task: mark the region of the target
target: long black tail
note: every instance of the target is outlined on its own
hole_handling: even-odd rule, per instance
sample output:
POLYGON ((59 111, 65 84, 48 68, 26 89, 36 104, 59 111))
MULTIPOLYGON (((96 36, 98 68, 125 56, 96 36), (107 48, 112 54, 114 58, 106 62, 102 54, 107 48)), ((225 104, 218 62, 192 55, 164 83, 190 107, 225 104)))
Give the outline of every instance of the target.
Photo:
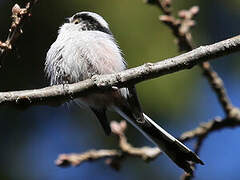
POLYGON ((124 107, 118 108, 120 107, 114 109, 121 115, 121 116, 127 120, 143 133, 145 136, 155 144, 164 152, 180 167, 186 171, 184 172, 191 173, 193 171, 191 167, 190 161, 204 165, 203 161, 193 152, 182 143, 175 138, 158 125, 150 118, 146 115, 142 113, 142 117, 137 116, 133 114, 131 110, 128 108, 124 107))
POLYGON ((187 172, 192 173, 191 165, 190 165, 189 161, 190 161, 204 165, 204 164, 198 156, 192 151, 182 143, 175 138, 158 125, 151 119, 147 116, 148 115, 143 114, 145 122, 143 124, 139 125, 138 125, 144 133, 146 136, 150 137, 151 140, 160 147, 160 149, 166 153, 176 164, 187 172))

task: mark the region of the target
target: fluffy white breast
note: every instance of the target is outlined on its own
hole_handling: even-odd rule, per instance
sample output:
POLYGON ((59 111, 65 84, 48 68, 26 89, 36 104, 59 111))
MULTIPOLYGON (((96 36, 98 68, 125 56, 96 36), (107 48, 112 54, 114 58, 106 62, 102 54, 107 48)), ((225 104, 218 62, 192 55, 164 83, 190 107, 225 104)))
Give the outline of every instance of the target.
POLYGON ((48 52, 45 65, 45 69, 47 74, 51 81, 51 84, 58 84, 63 83, 64 79, 68 80, 68 83, 72 83, 80 81, 91 77, 96 74, 106 74, 118 72, 123 70, 126 68, 124 60, 121 55, 120 50, 111 35, 98 31, 79 31, 71 24, 64 24, 59 31, 59 35, 57 39, 52 45, 48 52))

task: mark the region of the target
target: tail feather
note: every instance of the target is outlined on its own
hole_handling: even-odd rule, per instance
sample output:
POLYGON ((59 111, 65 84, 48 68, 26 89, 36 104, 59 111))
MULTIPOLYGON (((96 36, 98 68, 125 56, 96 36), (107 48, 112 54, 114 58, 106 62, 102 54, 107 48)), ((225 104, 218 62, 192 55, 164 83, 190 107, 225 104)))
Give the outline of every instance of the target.
POLYGON ((141 114, 144 116, 142 116, 143 120, 140 120, 133 115, 131 111, 127 108, 122 106, 119 110, 119 108, 114 108, 121 116, 127 120, 137 128, 146 137, 159 147, 162 151, 166 153, 170 159, 171 159, 180 167, 186 171, 184 172, 191 173, 193 171, 191 167, 190 161, 204 165, 203 161, 192 151, 182 143, 171 135, 158 125, 150 118, 145 114, 141 114))
POLYGON ((147 125, 143 125, 139 127, 152 139, 152 141, 160 147, 160 149, 164 151, 176 164, 187 172, 192 173, 191 165, 189 161, 190 161, 204 165, 203 161, 192 151, 182 143, 167 132, 153 121, 147 115, 143 114, 144 118, 146 122, 143 124, 149 124, 147 125))

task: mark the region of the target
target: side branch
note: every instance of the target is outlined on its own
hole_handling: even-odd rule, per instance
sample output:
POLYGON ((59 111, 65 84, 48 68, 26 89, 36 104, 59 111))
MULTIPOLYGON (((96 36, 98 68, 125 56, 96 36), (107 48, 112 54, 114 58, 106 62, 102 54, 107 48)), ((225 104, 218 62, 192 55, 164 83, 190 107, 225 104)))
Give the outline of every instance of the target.
MULTIPOLYGON (((219 118, 219 117, 214 118, 213 120, 206 123, 203 123, 201 124, 196 128, 190 131, 188 131, 182 134, 182 135, 180 138, 181 141, 187 141, 193 139, 197 139, 197 141, 195 145, 195 153, 199 153, 199 152, 204 141, 210 133, 220 130, 220 129, 229 128, 239 127, 240 123, 240 112, 239 110, 234 108, 233 112, 234 112, 232 117, 230 118, 228 117, 224 119, 219 118)), ((193 178, 193 175, 189 174, 185 174, 180 178, 183 180, 189 180, 193 178)), ((193 166, 194 170, 196 167, 196 166, 194 163, 193 166)))
MULTIPOLYGON (((76 153, 72 154, 61 154, 56 161, 56 165, 61 167, 74 166, 78 166, 85 162, 90 161, 94 161, 99 160, 104 158, 108 158, 105 163, 109 165, 114 169, 119 170, 123 161, 128 157, 136 157, 141 159, 147 162, 153 160, 163 153, 161 151, 158 147, 141 147, 137 148, 131 145, 127 140, 125 133, 127 126, 126 121, 122 121, 118 123, 114 121, 110 123, 113 134, 117 135, 119 140, 119 149, 108 149, 94 150, 90 150, 86 152, 77 154, 76 153)), ((217 117, 213 120, 199 125, 196 129, 183 133, 179 139, 182 143, 192 139, 197 138, 198 140, 196 146, 196 154, 200 149, 201 145, 203 141, 210 133, 221 129, 238 127, 240 124, 240 114, 236 114, 235 118, 230 118, 222 119, 217 117)), ((191 178, 191 174, 186 174, 182 177, 185 179, 191 178)))
POLYGON ((79 82, 74 84, 60 85, 39 89, 9 92, 0 92, 0 105, 14 105, 18 104, 25 105, 43 104, 48 105, 57 101, 61 104, 65 102, 66 100, 82 96, 93 91, 113 90, 116 88, 110 88, 114 86, 119 88, 135 84, 141 82, 145 80, 151 79, 182 70, 191 68, 196 65, 205 61, 209 60, 232 53, 240 50, 240 35, 228 39, 211 45, 202 46, 182 55, 178 56, 154 63, 147 63, 141 66, 129 69, 115 74, 99 75, 94 76, 90 79, 79 82))
POLYGON ((190 131, 188 131, 182 134, 182 135, 180 138, 181 141, 183 142, 187 141, 191 139, 198 138, 204 138, 212 132, 215 131, 225 128, 230 127, 228 128, 233 128, 239 126, 240 124, 240 113, 238 113, 238 115, 236 117, 232 118, 228 118, 222 119, 218 117, 217 117, 211 121, 208 121, 210 122, 200 124, 197 128, 190 131))
POLYGON ((234 109, 234 107, 231 102, 231 101, 228 96, 227 93, 226 89, 225 89, 223 81, 215 71, 214 71, 209 62, 205 62, 201 64, 200 65, 203 71, 203 73, 207 79, 218 98, 218 100, 224 111, 226 116, 229 117, 231 117, 231 115, 234 109))
POLYGON ((91 150, 83 153, 77 154, 61 154, 56 161, 56 165, 63 167, 70 166, 78 166, 85 162, 94 160, 98 160, 104 158, 109 158, 106 160, 106 164, 110 165, 113 169, 119 170, 122 162, 128 156, 136 157, 148 162, 149 161, 153 160, 157 157, 162 153, 160 149, 157 147, 142 147, 138 148, 134 147, 127 141, 127 136, 126 138, 125 132, 127 128, 127 124, 126 121, 122 121, 119 123, 115 121, 111 121, 111 129, 113 133, 114 134, 118 136, 119 142, 119 149, 113 149, 91 150))

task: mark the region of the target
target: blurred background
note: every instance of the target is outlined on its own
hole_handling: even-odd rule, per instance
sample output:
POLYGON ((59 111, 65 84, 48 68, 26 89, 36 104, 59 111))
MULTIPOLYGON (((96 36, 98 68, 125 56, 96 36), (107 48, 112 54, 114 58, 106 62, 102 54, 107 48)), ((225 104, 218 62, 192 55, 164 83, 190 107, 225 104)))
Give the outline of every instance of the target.
MULTIPOLYGON (((106 165, 103 160, 83 164, 75 168, 59 168, 53 163, 60 153, 84 152, 90 149, 117 148, 117 138, 113 136, 106 137, 103 132, 93 114, 87 111, 76 108, 37 106, 24 110, 14 109, 10 107, 0 107, 0 180, 43 180, 110 179, 120 180, 125 179, 178 179, 183 172, 164 155, 149 163, 135 158, 130 158, 124 162, 120 171, 116 172, 106 165)), ((7 91, 38 88, 48 86, 48 82, 44 76, 44 65, 46 53, 50 46, 56 39, 58 27, 64 22, 64 18, 70 16, 79 11, 93 11, 99 13, 109 22, 111 29, 123 51, 129 67, 134 67, 147 62, 154 62, 180 54, 170 30, 157 19, 161 12, 158 8, 144 4, 141 0, 101 0, 97 1, 91 0, 70 0, 64 1, 52 0, 50 1, 40 1, 34 8, 31 19, 25 24, 23 36, 17 41, 15 51, 6 56, 0 72, 0 91, 7 91)), ((141 83, 137 85, 137 90, 145 112, 168 131, 177 137, 183 132, 198 126, 200 122, 205 122, 216 116, 223 116, 224 114, 206 80, 197 66, 195 68, 141 83)), ((187 9, 193 5, 200 5, 200 14, 196 17, 197 25, 193 30, 193 38, 196 46, 213 43, 239 34, 240 26, 240 0, 214 0, 210 1, 186 0, 173 0, 174 13, 183 8, 187 9)), ((238 156, 240 145, 239 139, 240 128, 226 129, 213 133, 204 141, 200 155, 201 159, 205 162, 206 166, 197 166, 196 175, 196 180, 216 179, 220 180, 229 179, 240 179, 239 168, 240 156, 238 156)), ((240 106, 239 57, 238 53, 211 62, 215 69, 223 79, 229 94, 235 106, 240 106)), ((11 8, 16 2, 23 7, 27 1, 5 0, 0 0, 0 40, 6 40, 11 21, 11 8)), ((139 132, 129 125, 127 133, 130 142, 137 146, 147 145, 152 146, 139 132)), ((118 115, 110 113, 109 120, 120 120, 118 115)), ((193 142, 189 142, 188 146, 192 147, 193 142)))

